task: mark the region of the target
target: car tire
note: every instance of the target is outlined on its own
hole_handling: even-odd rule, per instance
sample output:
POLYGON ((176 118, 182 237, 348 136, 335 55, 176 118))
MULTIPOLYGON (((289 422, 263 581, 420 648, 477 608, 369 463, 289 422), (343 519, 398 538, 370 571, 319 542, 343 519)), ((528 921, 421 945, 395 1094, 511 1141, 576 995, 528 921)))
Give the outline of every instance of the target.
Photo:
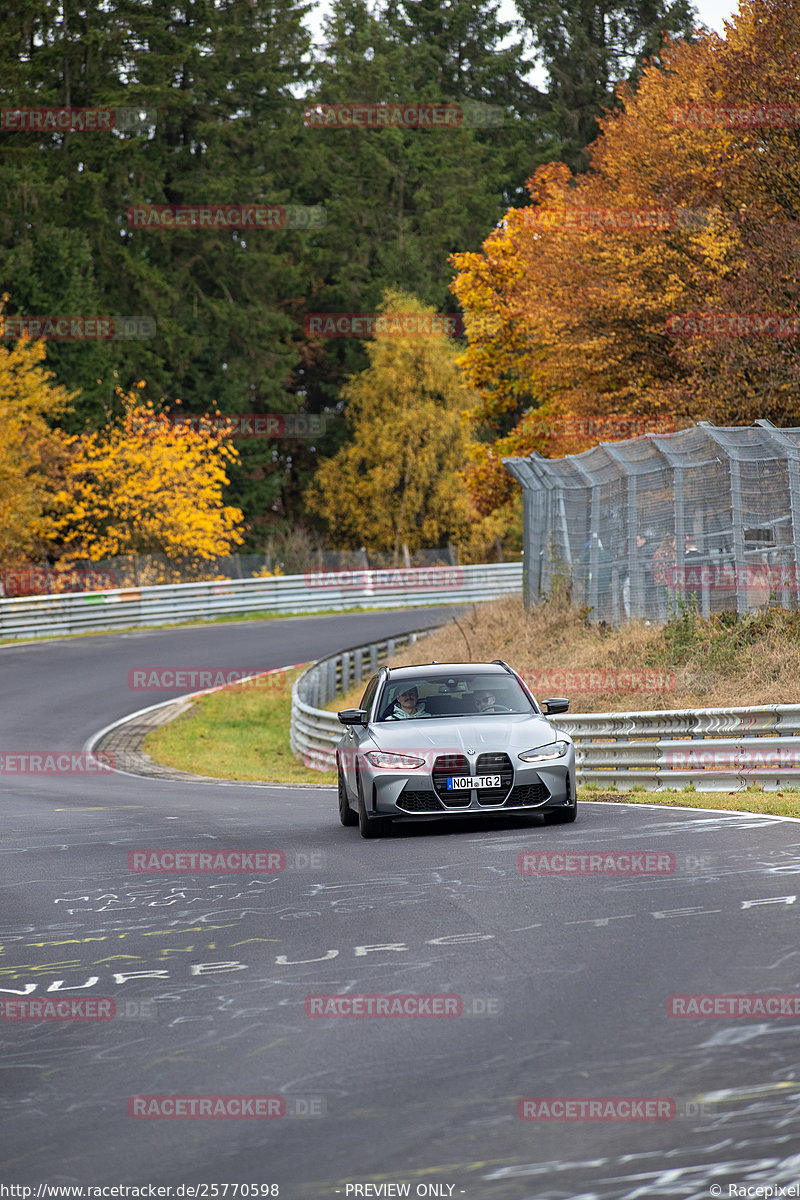
POLYGON ((383 817, 371 817, 367 814, 360 772, 357 767, 356 776, 358 803, 358 817, 359 831, 362 838, 370 839, 386 836, 390 832, 391 820, 383 817))
POLYGON ((577 803, 559 808, 544 809, 544 821, 548 824, 560 824, 571 823, 575 821, 577 816, 577 803))
POLYGON ((339 818, 342 825, 346 827, 352 827, 358 824, 359 819, 357 815, 350 806, 343 774, 340 768, 338 771, 338 800, 339 818))

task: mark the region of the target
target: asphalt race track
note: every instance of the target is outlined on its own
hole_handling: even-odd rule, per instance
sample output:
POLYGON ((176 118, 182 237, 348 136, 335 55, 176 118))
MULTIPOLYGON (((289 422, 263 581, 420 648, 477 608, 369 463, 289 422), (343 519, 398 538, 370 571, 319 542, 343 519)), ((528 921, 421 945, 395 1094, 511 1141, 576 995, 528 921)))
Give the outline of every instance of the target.
MULTIPOLYGON (((0 1184, 114 1185, 191 1185, 240 1185, 238 1196, 274 1194, 289 1199, 410 1195, 523 1200, 640 1200, 729 1196, 731 1187, 786 1186, 800 1182, 800 1016, 672 1017, 666 1009, 671 994, 799 993, 800 824, 766 817, 587 803, 571 827, 513 821, 415 827, 372 842, 339 825, 333 789, 201 785, 112 775, 3 775, 0 851, 0 1000, 113 997, 117 1015, 108 1021, 0 1020, 0 1184), (133 873, 127 854, 148 848, 281 850, 287 867, 278 873, 133 873), (330 994, 458 996, 462 1015, 446 1017, 319 1017, 307 1015, 306 998, 330 994), (517 856, 539 851, 674 855, 674 870, 659 875, 521 874, 517 856), (283 1116, 206 1119, 130 1116, 131 1097, 277 1096, 283 1116), (658 1097, 669 1119, 520 1119, 520 1099, 658 1097)), ((111 721, 170 695, 130 692, 126 673, 138 667, 276 667, 446 618, 428 610, 293 619, 65 640, 0 649, 3 753, 79 751, 93 733, 111 721)))

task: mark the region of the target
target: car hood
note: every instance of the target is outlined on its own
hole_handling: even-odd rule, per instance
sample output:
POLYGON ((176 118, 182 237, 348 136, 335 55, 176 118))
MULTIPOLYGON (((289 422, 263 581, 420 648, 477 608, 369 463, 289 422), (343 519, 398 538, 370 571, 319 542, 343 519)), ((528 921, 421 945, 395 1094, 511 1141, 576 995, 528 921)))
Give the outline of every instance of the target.
POLYGON ((397 752, 430 749, 454 752, 476 752, 508 748, 523 750, 550 743, 558 739, 571 740, 541 717, 521 715, 459 718, 425 718, 414 720, 374 723, 370 728, 372 738, 381 750, 397 752))

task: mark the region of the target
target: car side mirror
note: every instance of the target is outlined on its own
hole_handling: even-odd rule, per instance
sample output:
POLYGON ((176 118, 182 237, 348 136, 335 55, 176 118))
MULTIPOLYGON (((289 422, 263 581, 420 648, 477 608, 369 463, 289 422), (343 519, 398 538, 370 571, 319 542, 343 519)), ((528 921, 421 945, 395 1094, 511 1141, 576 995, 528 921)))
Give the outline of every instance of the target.
POLYGON ((346 725, 366 725, 368 722, 368 714, 367 710, 359 709, 347 709, 339 711, 337 715, 340 722, 346 725))
POLYGON ((554 715, 567 712, 570 704, 570 700, 566 698, 553 697, 544 701, 544 710, 547 715, 554 715))

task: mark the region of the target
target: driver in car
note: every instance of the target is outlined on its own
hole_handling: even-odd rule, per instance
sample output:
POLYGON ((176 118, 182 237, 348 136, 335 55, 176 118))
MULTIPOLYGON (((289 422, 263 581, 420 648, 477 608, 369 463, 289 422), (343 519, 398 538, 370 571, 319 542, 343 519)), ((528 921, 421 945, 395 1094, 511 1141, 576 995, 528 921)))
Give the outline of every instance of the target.
POLYGON ((418 700, 418 690, 416 686, 412 686, 397 696, 391 715, 391 719, 404 719, 418 717, 425 717, 430 715, 426 710, 424 701, 418 700))
POLYGON ((497 706, 496 696, 491 692, 487 691, 479 691, 474 694, 474 700, 476 712, 481 713, 494 711, 497 706))

